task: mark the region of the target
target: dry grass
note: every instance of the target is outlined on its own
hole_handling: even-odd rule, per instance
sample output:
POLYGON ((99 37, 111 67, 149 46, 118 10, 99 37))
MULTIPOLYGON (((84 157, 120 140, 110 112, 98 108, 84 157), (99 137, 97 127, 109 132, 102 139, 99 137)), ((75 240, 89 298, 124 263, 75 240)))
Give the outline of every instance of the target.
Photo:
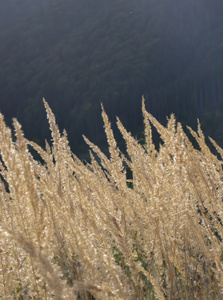
MULTIPOLYGON (((97 147, 85 138, 91 149, 91 163, 85 164, 71 153, 67 140, 66 132, 60 134, 54 116, 46 102, 44 102, 52 134, 52 148, 46 142, 46 150, 25 139, 19 123, 14 119, 15 138, 0 116, 1 183, 0 190, 0 299, 141 299, 223 299, 223 256, 222 247, 223 229, 221 220, 223 220, 223 181, 222 160, 213 155, 207 146, 199 124, 197 133, 190 131, 200 146, 200 152, 194 148, 178 122, 171 115, 166 128, 157 122, 145 109, 143 100, 143 111, 145 126, 145 145, 143 146, 126 131, 121 122, 117 119, 117 124, 126 142, 128 157, 124 156, 118 148, 107 116, 102 107, 102 112, 110 153, 109 159, 97 147), (150 122, 154 125, 160 134, 163 142, 157 152, 152 141, 150 122), (36 161, 28 150, 30 146, 38 152, 43 162, 36 161), (132 180, 126 179, 126 166, 132 170, 132 180)), ((222 158, 223 151, 212 141, 222 158)))

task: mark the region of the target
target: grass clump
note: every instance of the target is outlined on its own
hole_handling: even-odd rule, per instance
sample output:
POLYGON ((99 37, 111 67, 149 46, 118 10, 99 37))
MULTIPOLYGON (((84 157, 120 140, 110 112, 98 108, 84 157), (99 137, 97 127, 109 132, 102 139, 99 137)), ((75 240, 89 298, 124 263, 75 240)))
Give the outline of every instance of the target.
POLYGON ((145 145, 142 145, 127 132, 118 118, 117 125, 126 143, 127 155, 123 155, 117 145, 107 116, 102 106, 102 112, 109 148, 110 157, 105 156, 97 146, 84 137, 90 148, 91 162, 86 164, 79 160, 70 150, 65 131, 61 134, 56 123, 55 118, 48 105, 44 100, 52 136, 52 147, 46 142, 45 150, 24 137, 20 124, 14 119, 15 138, 0 115, 0 168, 1 172, 0 197, 0 299, 140 299, 219 299, 223 297, 223 246, 222 242, 223 232, 222 222, 223 218, 223 177, 222 164, 223 150, 211 139, 221 158, 213 155, 207 146, 199 124, 197 133, 188 128, 199 145, 200 150, 195 149, 183 130, 181 124, 176 122, 172 114, 165 128, 145 110, 144 100, 142 107, 145 126, 145 145), (157 151, 152 140, 151 123, 155 126, 163 142, 157 151), (34 159, 29 149, 30 145, 41 156, 41 162, 34 159), (127 179, 126 168, 131 168, 132 180, 127 179))

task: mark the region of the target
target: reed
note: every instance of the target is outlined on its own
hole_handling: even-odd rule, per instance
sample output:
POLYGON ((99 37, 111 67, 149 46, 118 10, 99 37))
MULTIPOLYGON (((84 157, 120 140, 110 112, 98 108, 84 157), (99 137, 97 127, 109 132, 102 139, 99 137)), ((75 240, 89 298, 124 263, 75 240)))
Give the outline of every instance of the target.
POLYGON ((127 156, 123 154, 118 147, 107 115, 102 106, 102 112, 109 149, 109 157, 102 153, 99 148, 84 137, 90 148, 90 163, 84 163, 71 152, 65 131, 61 134, 49 105, 44 101, 52 137, 51 146, 46 142, 45 149, 26 139, 17 120, 13 120, 14 134, 6 125, 1 114, 0 119, 0 169, 1 173, 0 196, 0 299, 129 299, 223 299, 223 254, 222 250, 223 226, 223 175, 222 166, 223 150, 210 138, 220 157, 214 155, 207 146, 199 124, 197 133, 189 128, 201 150, 196 150, 178 122, 172 114, 165 127, 146 111, 143 99, 142 108, 145 126, 145 145, 140 144, 124 127, 118 118, 117 125, 126 143, 127 156), (159 132, 162 142, 157 150, 153 144, 151 125, 159 132), (41 161, 35 160, 31 151, 35 151, 41 156, 41 161), (127 168, 131 168, 132 180, 126 177, 127 168))

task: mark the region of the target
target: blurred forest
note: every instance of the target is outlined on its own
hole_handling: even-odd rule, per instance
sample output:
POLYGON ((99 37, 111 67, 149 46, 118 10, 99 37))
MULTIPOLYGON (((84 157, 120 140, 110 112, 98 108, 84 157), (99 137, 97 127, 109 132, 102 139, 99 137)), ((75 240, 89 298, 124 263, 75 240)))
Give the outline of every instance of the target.
POLYGON ((143 126, 141 108, 141 96, 145 96, 147 109, 162 123, 166 123, 166 116, 175 113, 177 120, 194 127, 199 116, 204 133, 212 137, 223 147, 223 0, 217 0, 65 0, 0 0, 0 109, 10 126, 12 117, 16 117, 22 125, 26 136, 44 146, 44 139, 49 137, 48 127, 42 99, 45 97, 56 116, 60 128, 67 130, 72 149, 78 155, 84 158, 88 152, 82 137, 82 133, 101 147, 105 147, 105 140, 101 118, 100 101, 103 105, 113 124, 117 114, 126 128, 139 138, 142 136, 143 126))

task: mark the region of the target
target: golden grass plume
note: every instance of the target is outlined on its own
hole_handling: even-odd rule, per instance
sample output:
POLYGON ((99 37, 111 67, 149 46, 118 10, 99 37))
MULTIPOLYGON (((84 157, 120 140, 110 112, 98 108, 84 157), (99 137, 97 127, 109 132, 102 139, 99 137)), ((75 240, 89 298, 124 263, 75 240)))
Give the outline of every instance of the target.
POLYGON ((214 155, 207 146, 199 122, 197 133, 190 128, 190 132, 199 145, 200 150, 196 150, 185 133, 180 123, 176 123, 175 117, 171 115, 165 128, 146 110, 143 98, 142 106, 145 128, 145 144, 141 144, 126 130, 118 118, 117 125, 126 143, 126 156, 121 152, 117 144, 108 118, 102 105, 102 112, 109 149, 109 158, 99 148, 84 137, 90 148, 91 163, 84 163, 71 152, 65 131, 61 134, 49 105, 44 101, 52 137, 52 145, 46 144, 45 150, 25 138, 18 120, 13 121, 15 134, 10 131, 0 114, 0 169, 1 173, 0 192, 0 299, 126 299, 219 299, 223 298, 223 180, 222 164, 223 150, 210 138, 220 157, 214 155), (158 150, 155 147, 152 138, 151 124, 156 128, 162 140, 158 150), (42 160, 35 160, 32 154, 35 149, 42 160), (127 178, 127 167, 131 170, 132 178, 127 178))

